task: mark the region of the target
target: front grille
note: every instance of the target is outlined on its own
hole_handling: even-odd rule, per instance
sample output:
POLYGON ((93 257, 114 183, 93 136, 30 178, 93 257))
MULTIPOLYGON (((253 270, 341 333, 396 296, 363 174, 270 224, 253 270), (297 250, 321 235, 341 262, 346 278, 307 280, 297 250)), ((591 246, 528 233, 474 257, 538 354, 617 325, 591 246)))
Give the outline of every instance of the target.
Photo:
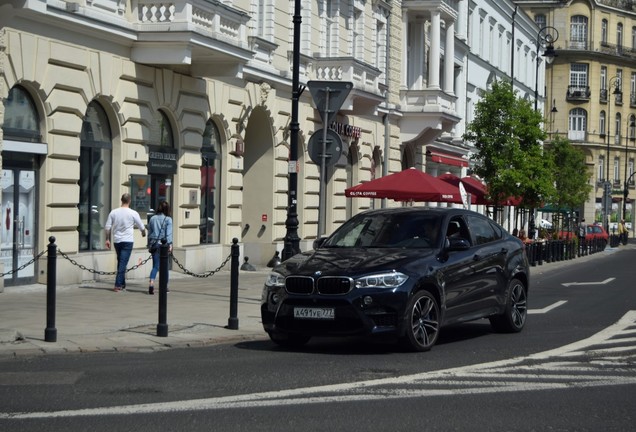
POLYGON ((321 277, 317 282, 317 291, 319 294, 330 295, 341 295, 346 294, 351 291, 353 286, 353 282, 351 278, 337 277, 331 277, 327 276, 325 277, 321 277))
POLYGON ((287 292, 291 294, 295 294, 308 295, 313 293, 314 287, 314 281, 312 277, 300 276, 291 276, 286 278, 285 283, 285 288, 287 292))

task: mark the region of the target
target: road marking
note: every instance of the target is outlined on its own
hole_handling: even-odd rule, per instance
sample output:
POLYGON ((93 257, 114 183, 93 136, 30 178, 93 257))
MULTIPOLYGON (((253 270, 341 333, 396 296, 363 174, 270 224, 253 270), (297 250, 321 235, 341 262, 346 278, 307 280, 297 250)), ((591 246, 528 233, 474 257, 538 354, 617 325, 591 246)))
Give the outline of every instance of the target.
POLYGON ((564 300, 562 300, 550 305, 545 307, 541 309, 530 309, 528 310, 528 314, 544 314, 568 302, 564 300))
POLYGON ((567 287, 572 286, 596 285, 604 285, 616 279, 613 277, 599 282, 576 282, 562 283, 562 285, 567 287))
POLYGON ((366 401, 443 396, 580 388, 607 386, 636 385, 636 378, 630 365, 636 361, 633 340, 636 335, 636 311, 629 311, 615 324, 586 339, 551 350, 522 357, 417 374, 348 383, 239 395, 191 400, 46 412, 18 412, 0 413, 0 419, 60 418, 71 417, 142 414, 224 409, 301 405, 338 402, 366 401), (621 357, 614 352, 605 352, 597 347, 622 340, 631 349, 621 357))

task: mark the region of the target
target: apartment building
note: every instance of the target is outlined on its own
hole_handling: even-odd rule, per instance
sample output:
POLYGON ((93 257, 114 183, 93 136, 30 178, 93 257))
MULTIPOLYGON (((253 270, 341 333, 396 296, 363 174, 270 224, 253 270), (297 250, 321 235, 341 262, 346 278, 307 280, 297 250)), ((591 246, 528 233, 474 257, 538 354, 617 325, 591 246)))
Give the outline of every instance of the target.
POLYGON ((547 86, 547 99, 553 106, 546 120, 549 136, 564 135, 585 153, 593 190, 580 212, 589 221, 598 221, 611 228, 622 218, 634 224, 633 202, 636 197, 633 177, 636 154, 636 9, 634 2, 622 0, 581 0, 577 1, 516 1, 541 26, 555 29, 559 36, 554 45, 557 56, 546 72, 547 86))
MULTIPOLYGON (((515 75, 515 86, 531 98, 535 75, 521 71, 531 70, 543 77, 543 64, 535 68, 534 23, 519 12, 512 26, 514 8, 511 2, 455 0, 429 1, 357 0, 298 0, 291 2, 244 0, 11 0, 0 5, 0 149, 2 153, 2 239, 1 266, 5 284, 15 285, 46 281, 45 251, 51 237, 68 259, 58 259, 58 280, 61 284, 93 279, 116 268, 114 252, 106 250, 103 224, 124 191, 133 193, 133 207, 147 218, 162 199, 172 203, 175 230, 173 255, 191 272, 204 272, 217 267, 228 255, 232 238, 239 238, 242 252, 254 265, 264 265, 282 246, 286 231, 289 171, 298 172, 297 203, 301 251, 311 248, 321 217, 327 234, 353 214, 367 208, 402 204, 344 197, 346 187, 413 166, 436 175, 449 171, 468 174, 470 146, 460 138, 479 94, 494 79, 515 75), (353 87, 330 126, 342 141, 342 151, 322 176, 320 166, 313 161, 308 149, 311 136, 324 126, 308 89, 299 96, 299 160, 290 162, 292 77, 297 66, 302 89, 310 81, 350 81, 353 87), (294 34, 299 30, 299 64, 294 63, 294 34), (301 25, 294 27, 295 6, 300 6, 301 25), (320 187, 325 189, 326 205, 319 205, 320 187)), ((147 257, 144 239, 137 233, 131 265, 147 257)), ((148 269, 141 265, 130 277, 145 277, 148 269)))

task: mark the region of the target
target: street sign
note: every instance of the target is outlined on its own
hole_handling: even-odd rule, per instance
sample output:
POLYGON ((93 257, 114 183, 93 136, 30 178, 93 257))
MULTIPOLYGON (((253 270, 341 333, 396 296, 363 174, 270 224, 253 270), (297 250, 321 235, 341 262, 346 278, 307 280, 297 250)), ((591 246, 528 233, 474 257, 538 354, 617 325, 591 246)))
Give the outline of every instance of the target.
POLYGON ((317 81, 308 81, 307 86, 309 89, 317 109, 319 112, 324 123, 329 126, 334 120, 337 113, 353 87, 353 82, 335 81, 317 81), (325 113, 327 116, 325 119, 325 113))
MULTIPOLYGON (((343 150, 342 141, 339 135, 334 131, 328 128, 327 133, 327 139, 325 143, 325 166, 334 166, 340 158, 343 150)), ((323 146, 322 139, 324 131, 323 129, 319 129, 312 134, 308 143, 308 152, 311 159, 315 164, 321 166, 322 162, 322 150, 323 146)))

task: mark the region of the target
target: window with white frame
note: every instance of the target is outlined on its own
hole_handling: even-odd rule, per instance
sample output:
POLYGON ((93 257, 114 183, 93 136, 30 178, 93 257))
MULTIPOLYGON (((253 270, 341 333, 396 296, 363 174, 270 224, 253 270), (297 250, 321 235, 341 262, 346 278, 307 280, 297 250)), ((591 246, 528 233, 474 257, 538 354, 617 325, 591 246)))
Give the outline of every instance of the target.
POLYGON ((254 28, 253 31, 255 36, 269 40, 273 39, 273 0, 259 0, 255 1, 253 0, 251 9, 252 11, 252 20, 254 24, 254 28))
POLYGON ((584 109, 580 108, 575 108, 570 111, 569 116, 569 121, 568 138, 572 140, 584 140, 585 138, 586 125, 587 113, 584 109))
POLYGON ((355 0, 353 3, 353 9, 351 19, 352 20, 351 27, 351 55, 355 58, 364 59, 364 9, 365 5, 363 1, 355 0))
POLYGON ((600 135, 604 136, 606 132, 606 114, 604 110, 600 112, 599 121, 599 131, 600 135))
POLYGON ((620 144, 622 133, 621 125, 622 123, 622 118, 620 113, 616 113, 615 117, 614 138, 616 144, 620 144))
POLYGON ((585 92, 587 90, 588 82, 588 65, 581 63, 572 63, 570 67, 571 67, 570 76, 570 86, 573 91, 581 91, 585 92))
POLYGON ((630 81, 630 105, 633 106, 636 102, 636 72, 632 72, 631 74, 630 81))
POLYGON ((547 23, 546 16, 545 14, 537 14, 534 19, 537 26, 541 29, 545 27, 546 27, 547 23))
POLYGON ((620 181, 620 159, 619 157, 615 157, 614 160, 614 164, 613 169, 614 173, 613 178, 615 183, 621 182, 620 181))
POLYGON ((579 15, 571 17, 570 28, 570 36, 571 42, 582 43, 587 42, 587 36, 588 18, 584 16, 579 15))
POLYGON ((375 46, 377 47, 373 52, 375 57, 373 64, 384 74, 386 74, 387 62, 386 63, 387 49, 387 11, 381 7, 376 7, 374 14, 376 24, 375 31, 375 46))
POLYGON ((601 182, 605 181, 605 158, 602 154, 599 158, 597 169, 597 182, 601 182))
POLYGON ((601 44, 607 44, 608 40, 608 23, 607 19, 603 19, 601 25, 601 44))
POLYGON ((338 53, 338 41, 339 29, 338 25, 339 7, 339 0, 323 0, 322 5, 321 3, 322 8, 320 12, 323 25, 322 40, 322 48, 321 52, 323 56, 336 56, 338 53))
POLYGON ((634 159, 632 159, 630 158, 628 162, 628 174, 629 184, 633 185, 634 183, 634 176, 633 178, 634 170, 634 159))
POLYGON ((634 26, 632 27, 631 36, 631 47, 632 49, 636 49, 636 26, 634 26))
POLYGON ((616 43, 619 48, 621 48, 623 44, 623 25, 622 23, 618 23, 617 27, 617 31, 616 38, 617 38, 616 43))

